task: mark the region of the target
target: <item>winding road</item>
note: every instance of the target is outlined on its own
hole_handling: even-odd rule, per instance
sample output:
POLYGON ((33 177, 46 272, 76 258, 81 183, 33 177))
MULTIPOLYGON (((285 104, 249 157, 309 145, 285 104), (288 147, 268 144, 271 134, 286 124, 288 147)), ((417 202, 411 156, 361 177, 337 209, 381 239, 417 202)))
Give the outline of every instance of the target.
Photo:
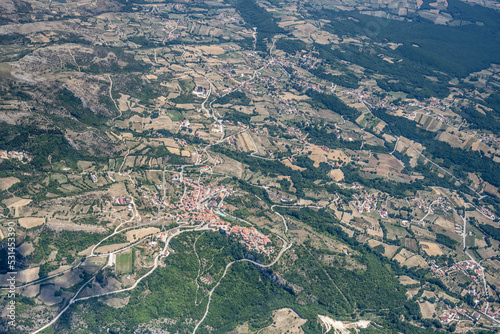
POLYGON ((226 275, 229 269, 234 263, 241 262, 249 262, 255 265, 263 268, 267 268, 272 266, 278 261, 285 251, 289 249, 292 245, 292 243, 288 244, 284 239, 280 237, 283 242, 283 247, 277 257, 270 263, 266 265, 247 259, 242 259, 233 261, 227 264, 223 274, 216 285, 212 288, 208 295, 209 297, 206 310, 201 320, 197 324, 194 329, 193 334, 195 334, 200 325, 202 324, 208 314, 210 306, 212 295, 215 290, 220 284, 222 280, 226 275))

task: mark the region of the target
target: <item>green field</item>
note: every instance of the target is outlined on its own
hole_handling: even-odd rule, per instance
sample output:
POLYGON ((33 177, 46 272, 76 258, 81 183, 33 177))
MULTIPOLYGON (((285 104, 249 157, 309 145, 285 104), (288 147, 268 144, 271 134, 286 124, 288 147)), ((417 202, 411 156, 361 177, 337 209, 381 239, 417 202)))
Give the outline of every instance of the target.
POLYGON ((173 121, 180 121, 184 119, 183 115, 179 112, 175 110, 170 110, 167 112, 167 116, 173 121))
POLYGON ((466 246, 469 247, 474 247, 475 243, 475 237, 473 236, 467 236, 465 240, 466 246))
POLYGON ((50 180, 52 181, 56 181, 60 184, 63 184, 68 182, 67 177, 65 175, 61 174, 53 174, 50 176, 50 180))
POLYGON ((120 274, 127 273, 131 273, 132 271, 132 264, 133 260, 131 251, 130 251, 126 253, 117 254, 116 259, 116 272, 120 274))

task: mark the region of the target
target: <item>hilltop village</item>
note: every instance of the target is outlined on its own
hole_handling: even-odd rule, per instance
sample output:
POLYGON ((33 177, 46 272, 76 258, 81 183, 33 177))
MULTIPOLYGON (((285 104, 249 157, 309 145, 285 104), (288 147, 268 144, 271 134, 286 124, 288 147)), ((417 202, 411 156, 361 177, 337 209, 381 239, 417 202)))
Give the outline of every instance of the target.
MULTIPOLYGON (((183 194, 178 203, 170 203, 165 199, 161 200, 156 192, 151 196, 144 195, 150 202, 153 206, 159 206, 159 210, 167 210, 170 216, 175 216, 175 223, 182 225, 195 225, 207 228, 241 240, 241 242, 248 250, 269 255, 274 252, 274 247, 271 246, 272 242, 270 238, 260 232, 254 226, 244 227, 234 224, 235 218, 223 213, 226 207, 223 203, 224 199, 232 194, 232 190, 223 186, 215 186, 211 183, 206 185, 177 173, 174 173, 170 181, 175 185, 183 186, 183 194)), ((209 167, 199 167, 200 174, 206 172, 209 167)), ((126 196, 124 200, 120 197, 118 200, 122 199, 124 204, 128 204, 130 201, 126 196)), ((161 239, 165 239, 166 233, 161 233, 157 236, 161 239)))

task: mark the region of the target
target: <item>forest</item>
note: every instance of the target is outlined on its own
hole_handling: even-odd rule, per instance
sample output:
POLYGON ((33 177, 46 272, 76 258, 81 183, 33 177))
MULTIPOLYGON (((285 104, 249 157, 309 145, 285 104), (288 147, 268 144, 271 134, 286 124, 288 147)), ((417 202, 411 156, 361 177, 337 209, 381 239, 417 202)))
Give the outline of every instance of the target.
MULTIPOLYGON (((76 150, 70 145, 60 130, 40 129, 34 126, 25 126, 17 125, 15 126, 0 122, 0 147, 5 150, 22 151, 30 153, 33 157, 30 164, 38 170, 49 164, 47 158, 50 155, 54 161, 63 160, 70 166, 76 168, 76 162, 85 158, 84 152, 76 150)), ((91 159, 99 159, 95 157, 91 159)))
POLYGON ((250 29, 256 26, 257 32, 257 37, 256 50, 263 52, 267 52, 267 46, 264 40, 267 39, 271 39, 275 34, 286 33, 283 29, 278 26, 273 16, 260 6, 253 0, 237 0, 234 5, 234 6, 238 12, 250 29))
MULTIPOLYGON (((461 19, 465 17, 472 22, 482 22, 483 25, 474 24, 459 26, 453 26, 437 25, 423 19, 417 19, 412 22, 384 19, 352 12, 333 11, 327 10, 311 12, 314 17, 330 19, 332 27, 338 34, 344 34, 354 37, 358 34, 367 35, 378 41, 384 42, 404 43, 394 51, 394 54, 404 59, 399 69, 396 65, 392 71, 398 69, 401 76, 405 77, 407 72, 413 67, 423 74, 429 73, 436 70, 444 72, 452 76, 463 77, 472 72, 489 67, 491 63, 497 62, 500 51, 500 45, 497 41, 496 33, 500 27, 500 15, 497 11, 483 7, 470 5, 457 0, 450 0, 450 11, 461 19)), ((364 52, 359 54, 364 56, 368 53, 364 52)), ((376 62, 377 67, 383 63, 376 62)), ((370 64, 363 64, 356 63, 363 66, 370 64)), ((371 66, 367 68, 377 69, 371 66)), ((385 68, 390 70, 389 65, 385 68)))
POLYGON ((333 111, 334 112, 346 117, 351 120, 355 119, 362 113, 354 108, 348 106, 340 99, 336 95, 332 95, 321 93, 311 89, 306 91, 306 95, 312 99, 312 103, 308 101, 313 106, 317 105, 322 106, 333 111))

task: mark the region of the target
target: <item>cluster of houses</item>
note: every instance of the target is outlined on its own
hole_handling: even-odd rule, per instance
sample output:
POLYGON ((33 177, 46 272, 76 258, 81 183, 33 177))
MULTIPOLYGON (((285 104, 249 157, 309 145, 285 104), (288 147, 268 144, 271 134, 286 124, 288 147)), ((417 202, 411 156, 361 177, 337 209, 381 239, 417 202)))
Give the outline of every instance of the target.
MULTIPOLYGON (((442 277, 454 271, 459 270, 472 279, 473 283, 466 289, 462 290, 462 295, 467 294, 471 295, 474 299, 475 305, 479 304, 481 298, 488 297, 483 284, 480 280, 480 277, 483 276, 483 268, 477 263, 474 261, 468 260, 455 263, 455 264, 445 271, 441 269, 432 261, 431 270, 437 277, 442 277)), ((447 308, 439 318, 440 322, 444 324, 447 324, 453 321, 464 320, 477 321, 481 318, 481 314, 474 310, 470 311, 457 307, 453 307, 447 306, 447 308)), ((482 312, 492 318, 500 319, 500 306, 491 306, 490 308, 488 303, 483 305, 482 312)))
MULTIPOLYGON (((273 253, 273 247, 268 246, 271 242, 270 238, 258 231, 253 227, 249 228, 236 225, 232 227, 229 222, 222 219, 226 215, 220 211, 226 208, 223 204, 223 199, 231 194, 232 190, 223 186, 203 185, 189 178, 182 177, 178 174, 174 174, 172 178, 173 182, 183 182, 187 188, 180 202, 175 204, 168 204, 169 209, 176 209, 180 211, 177 215, 179 222, 200 225, 207 225, 210 229, 241 237, 243 243, 247 249, 268 254, 273 253)), ((204 168, 206 166, 201 166, 200 170, 204 168)))
POLYGON ((467 313, 468 312, 464 309, 456 307, 454 308, 448 307, 439 318, 440 322, 444 324, 447 324, 453 321, 461 320, 464 319, 473 321, 477 321, 481 318, 481 314, 477 312, 473 312, 471 315, 467 313))
POLYGON ((254 227, 242 227, 238 225, 231 226, 230 222, 217 221, 209 224, 209 228, 214 230, 218 230, 223 233, 236 236, 241 238, 241 243, 245 245, 248 250, 259 252, 266 254, 272 254, 274 251, 274 247, 268 245, 272 243, 271 239, 267 236, 260 232, 254 227))
POLYGON ((438 277, 444 277, 446 275, 444 271, 440 268, 439 267, 434 260, 430 262, 432 263, 431 264, 430 269, 432 273, 433 273, 438 277))
POLYGON ((487 309, 485 313, 489 315, 491 317, 496 319, 500 319, 500 306, 494 306, 488 309, 487 309))
MULTIPOLYGON (((370 213, 372 208, 376 207, 376 206, 378 199, 378 195, 376 194, 369 194, 369 193, 365 191, 365 195, 363 199, 359 199, 356 201, 354 201, 354 205, 356 206, 358 211, 360 214, 364 212, 370 213)), ((388 211, 382 210, 385 211, 385 217, 387 217, 387 212, 388 211)), ((382 212, 379 213, 382 215, 382 212)))
POLYGON ((454 232, 457 234, 462 236, 464 231, 464 226, 460 224, 455 224, 454 228, 454 232))
POLYGON ((470 285, 467 292, 472 296, 478 301, 483 296, 487 296, 487 292, 485 290, 483 285, 479 279, 484 275, 483 268, 477 263, 474 261, 469 260, 465 261, 458 262, 449 269, 454 270, 458 269, 473 280, 473 284, 470 285))
POLYGON ((124 197, 120 196, 114 199, 114 203, 117 205, 127 205, 131 203, 131 198, 127 196, 124 197))
POLYGON ((414 197, 414 196, 410 198, 414 205, 415 205, 420 209, 424 211, 427 211, 427 206, 426 202, 422 199, 418 197, 414 197))
MULTIPOLYGON (((500 138, 498 137, 496 137, 490 134, 476 134, 475 137, 481 141, 487 143, 498 143, 500 142, 500 138)), ((468 131, 468 134, 473 135, 473 133, 469 133, 468 131)))
POLYGON ((492 211, 485 207, 482 207, 480 211, 482 213, 492 220, 496 219, 495 218, 495 214, 492 211))
POLYGON ((206 98, 209 94, 209 89, 206 88, 201 86, 196 86, 192 93, 192 94, 198 97, 199 98, 206 98))
MULTIPOLYGON (((179 209, 184 213, 183 217, 186 218, 191 217, 190 213, 196 214, 205 210, 215 208, 224 208, 222 203, 224 198, 231 194, 232 190, 228 189, 223 186, 214 186, 213 184, 205 185, 200 184, 189 178, 182 177, 178 174, 174 174, 172 178, 172 182, 178 182, 180 181, 186 185, 187 189, 180 202, 176 204, 170 204, 169 207, 179 209), (219 199, 219 204, 215 201, 219 199)), ((209 168, 205 166, 199 168, 201 172, 205 168, 209 168)), ((198 219, 195 221, 204 221, 199 219, 198 219)), ((211 221, 205 221, 208 223, 211 221)))

